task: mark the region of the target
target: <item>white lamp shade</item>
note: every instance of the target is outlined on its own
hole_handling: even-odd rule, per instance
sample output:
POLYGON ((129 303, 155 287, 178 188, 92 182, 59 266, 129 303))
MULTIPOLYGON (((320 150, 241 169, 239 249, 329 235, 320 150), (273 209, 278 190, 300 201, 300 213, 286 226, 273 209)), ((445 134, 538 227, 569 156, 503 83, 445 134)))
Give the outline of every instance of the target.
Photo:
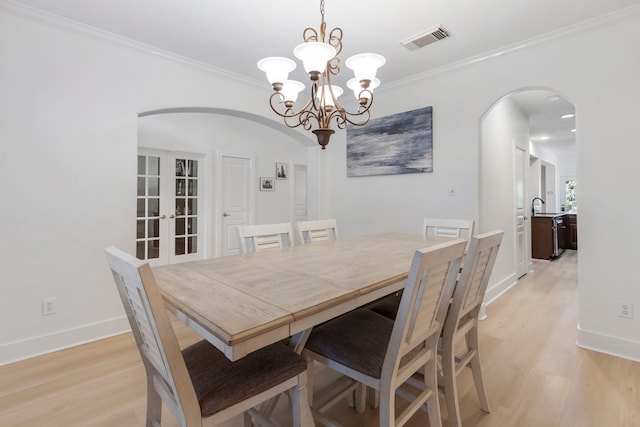
POLYGON ((336 51, 334 47, 326 43, 318 42, 307 42, 299 45, 294 48, 294 55, 303 62, 303 65, 307 73, 314 71, 321 73, 325 70, 328 61, 332 59, 336 55, 336 51))
POLYGON ((324 92, 324 102, 323 106, 329 105, 330 106, 335 106, 334 99, 332 98, 335 97, 336 99, 343 94, 343 90, 341 87, 334 85, 330 85, 331 89, 329 91, 329 86, 325 85, 319 89, 317 95, 317 99, 321 101, 322 92, 324 92), (331 93, 333 93, 333 97, 332 96, 331 93))
POLYGON ((285 101, 289 101, 294 102, 297 100, 298 95, 305 87, 303 83, 293 80, 285 81, 281 90, 281 94, 283 95, 285 101))
MULTIPOLYGON (((369 92, 361 92, 365 89, 363 89, 360 83, 356 78, 351 78, 347 83, 347 87, 353 91, 356 99, 359 99, 361 93, 363 97, 367 98, 371 97, 369 92)), ((371 92, 380 85, 380 81, 377 77, 371 80, 371 81, 367 89, 371 92)))
POLYGON ((296 63, 292 59, 281 57, 266 57, 257 62, 257 66, 260 70, 266 73, 269 83, 283 83, 287 80, 289 72, 293 71, 296 67, 296 63))
POLYGON ((346 66, 354 71, 355 77, 357 81, 368 80, 373 80, 376 75, 377 69, 384 65, 386 61, 384 57, 380 55, 371 53, 362 53, 364 54, 359 54, 349 57, 345 62, 346 66))

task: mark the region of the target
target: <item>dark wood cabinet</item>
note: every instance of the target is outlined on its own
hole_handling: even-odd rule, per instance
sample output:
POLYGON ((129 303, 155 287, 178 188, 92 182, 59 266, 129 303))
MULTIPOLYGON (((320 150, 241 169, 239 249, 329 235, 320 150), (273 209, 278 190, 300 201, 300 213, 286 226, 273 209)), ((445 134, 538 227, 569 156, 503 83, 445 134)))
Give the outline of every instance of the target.
POLYGON ((573 214, 567 214, 565 217, 567 231, 566 248, 576 250, 578 249, 577 232, 577 215, 573 214))
POLYGON ((532 258, 541 259, 548 259, 552 257, 554 253, 553 230, 553 221, 552 217, 544 216, 533 216, 531 219, 532 258))
POLYGON ((551 259, 560 256, 565 249, 577 249, 576 216, 562 213, 545 213, 537 215, 531 217, 531 239, 532 257, 539 259, 551 259))

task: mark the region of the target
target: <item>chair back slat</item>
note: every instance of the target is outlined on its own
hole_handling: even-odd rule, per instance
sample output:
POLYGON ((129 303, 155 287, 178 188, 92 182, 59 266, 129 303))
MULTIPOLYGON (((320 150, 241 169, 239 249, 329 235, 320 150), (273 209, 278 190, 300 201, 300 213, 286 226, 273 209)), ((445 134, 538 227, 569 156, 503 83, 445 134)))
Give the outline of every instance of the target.
POLYGON ((428 237, 437 237, 460 238, 470 240, 473 234, 474 224, 474 220, 462 219, 434 218, 424 218, 423 233, 428 237))
POLYGON ((338 234, 337 223, 335 219, 323 219, 325 220, 301 221, 297 222, 298 236, 298 240, 304 244, 310 243, 315 241, 334 240, 339 239, 338 234))
POLYGON ((437 346, 437 338, 440 334, 446 313, 446 309, 451 296, 466 244, 465 239, 456 239, 448 242, 416 251, 411 266, 398 311, 384 365, 383 371, 395 376, 400 364, 401 358, 418 347, 426 345, 427 340, 436 340, 433 344, 437 346))
POLYGON ((462 269, 459 282, 456 288, 453 298, 450 315, 458 319, 470 312, 474 310, 479 311, 481 304, 482 304, 490 276, 498 254, 504 231, 498 230, 491 232, 482 234, 473 237, 470 243, 469 249, 463 261, 462 269))
POLYGON ((288 247, 294 244, 292 227, 290 223, 280 223, 276 224, 247 225, 238 227, 240 246, 243 253, 251 253, 262 250, 267 249, 288 247))

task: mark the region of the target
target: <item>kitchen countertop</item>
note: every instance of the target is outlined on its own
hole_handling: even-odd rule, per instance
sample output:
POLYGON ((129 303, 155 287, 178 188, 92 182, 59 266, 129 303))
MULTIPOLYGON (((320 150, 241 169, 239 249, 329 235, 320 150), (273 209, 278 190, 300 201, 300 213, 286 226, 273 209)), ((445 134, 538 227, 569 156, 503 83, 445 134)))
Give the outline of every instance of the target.
POLYGON ((569 214, 568 212, 562 212, 558 213, 536 213, 536 214, 531 217, 533 218, 539 217, 542 218, 552 218, 569 214))

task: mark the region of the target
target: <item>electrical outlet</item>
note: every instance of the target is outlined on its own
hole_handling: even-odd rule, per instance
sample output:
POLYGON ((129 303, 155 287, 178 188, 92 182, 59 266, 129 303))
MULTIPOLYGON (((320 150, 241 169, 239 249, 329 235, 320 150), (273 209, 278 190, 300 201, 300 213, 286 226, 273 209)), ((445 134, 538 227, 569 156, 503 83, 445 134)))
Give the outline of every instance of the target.
POLYGON ((42 300, 42 314, 43 316, 55 314, 57 311, 57 303, 56 298, 46 298, 42 300))
POLYGON ((451 184, 449 184, 447 192, 448 196, 453 197, 457 196, 456 195, 456 190, 455 185, 451 184))
POLYGON ((628 302, 620 302, 619 305, 619 317, 631 319, 633 319, 633 304, 628 302))

